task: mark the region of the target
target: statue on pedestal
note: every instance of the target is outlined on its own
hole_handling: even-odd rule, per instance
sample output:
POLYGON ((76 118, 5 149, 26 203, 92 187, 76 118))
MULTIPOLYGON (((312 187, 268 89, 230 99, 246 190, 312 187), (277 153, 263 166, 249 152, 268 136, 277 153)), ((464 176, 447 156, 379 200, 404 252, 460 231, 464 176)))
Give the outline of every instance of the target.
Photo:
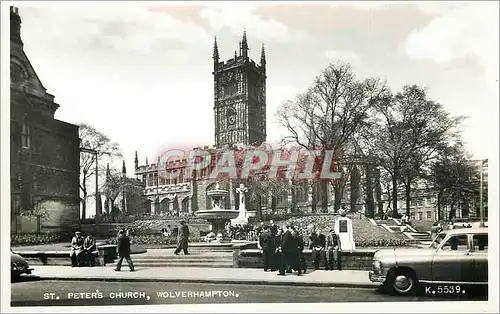
POLYGON ((239 214, 237 218, 232 220, 233 224, 245 224, 249 221, 248 220, 245 202, 245 193, 248 192, 248 188, 243 185, 245 184, 240 184, 238 188, 236 188, 236 193, 240 194, 239 195, 239 214))

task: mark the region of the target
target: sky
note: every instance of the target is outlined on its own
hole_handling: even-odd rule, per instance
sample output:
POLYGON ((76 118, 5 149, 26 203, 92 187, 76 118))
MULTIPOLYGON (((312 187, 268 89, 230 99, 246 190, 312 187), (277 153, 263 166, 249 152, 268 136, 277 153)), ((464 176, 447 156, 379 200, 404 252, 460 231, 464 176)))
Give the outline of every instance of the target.
MULTIPOLYGON (((212 55, 214 35, 217 39, 221 60, 232 58, 245 28, 248 38, 251 58, 259 62, 262 43, 266 46, 267 68, 267 133, 270 143, 278 140, 286 133, 275 122, 275 112, 282 102, 305 90, 328 64, 339 60, 350 62, 358 79, 381 76, 396 93, 404 84, 416 84, 426 87, 430 98, 444 105, 452 114, 469 116, 463 127, 463 137, 474 158, 488 158, 497 153, 490 144, 498 137, 498 2, 448 2, 392 3, 386 2, 258 3, 215 3, 109 2, 23 2, 1 4, 18 6, 22 21, 22 36, 26 53, 43 84, 60 105, 55 118, 72 123, 87 122, 120 144, 128 169, 133 169, 134 152, 138 151, 140 164, 144 164, 147 155, 151 164, 159 152, 169 148, 189 147, 214 144, 212 55)), ((120 168, 121 159, 115 165, 120 168)))

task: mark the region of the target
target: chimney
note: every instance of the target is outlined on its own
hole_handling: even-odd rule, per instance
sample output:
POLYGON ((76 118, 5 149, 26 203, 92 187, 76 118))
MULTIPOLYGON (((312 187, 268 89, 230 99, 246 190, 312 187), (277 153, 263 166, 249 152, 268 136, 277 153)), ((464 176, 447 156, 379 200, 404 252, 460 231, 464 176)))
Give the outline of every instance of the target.
POLYGON ((10 40, 14 42, 18 43, 22 45, 23 43, 21 39, 21 19, 19 15, 19 11, 18 7, 10 6, 10 40))

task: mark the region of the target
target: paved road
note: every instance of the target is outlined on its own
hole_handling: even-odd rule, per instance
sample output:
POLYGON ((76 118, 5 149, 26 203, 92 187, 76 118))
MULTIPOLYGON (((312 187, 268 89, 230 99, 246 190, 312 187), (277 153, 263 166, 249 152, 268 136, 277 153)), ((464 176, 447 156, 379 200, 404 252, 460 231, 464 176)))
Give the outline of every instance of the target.
POLYGON ((12 283, 11 306, 72 306, 95 305, 139 305, 162 304, 225 303, 270 303, 287 302, 300 303, 323 302, 389 302, 450 300, 449 298, 420 296, 410 297, 397 297, 384 294, 376 289, 311 287, 222 284, 176 283, 107 282, 103 281, 47 281, 32 277, 18 282, 12 283), (83 298, 92 298, 92 300, 87 300, 83 298))

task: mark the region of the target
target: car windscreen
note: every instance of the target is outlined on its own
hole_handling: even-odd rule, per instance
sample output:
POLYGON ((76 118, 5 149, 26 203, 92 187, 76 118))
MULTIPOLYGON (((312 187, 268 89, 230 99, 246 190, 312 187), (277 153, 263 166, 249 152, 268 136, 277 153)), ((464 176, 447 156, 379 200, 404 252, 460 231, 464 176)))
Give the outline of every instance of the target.
POLYGON ((444 239, 446 236, 446 234, 444 233, 442 233, 438 235, 431 244, 431 248, 432 247, 437 249, 440 244, 444 239))

